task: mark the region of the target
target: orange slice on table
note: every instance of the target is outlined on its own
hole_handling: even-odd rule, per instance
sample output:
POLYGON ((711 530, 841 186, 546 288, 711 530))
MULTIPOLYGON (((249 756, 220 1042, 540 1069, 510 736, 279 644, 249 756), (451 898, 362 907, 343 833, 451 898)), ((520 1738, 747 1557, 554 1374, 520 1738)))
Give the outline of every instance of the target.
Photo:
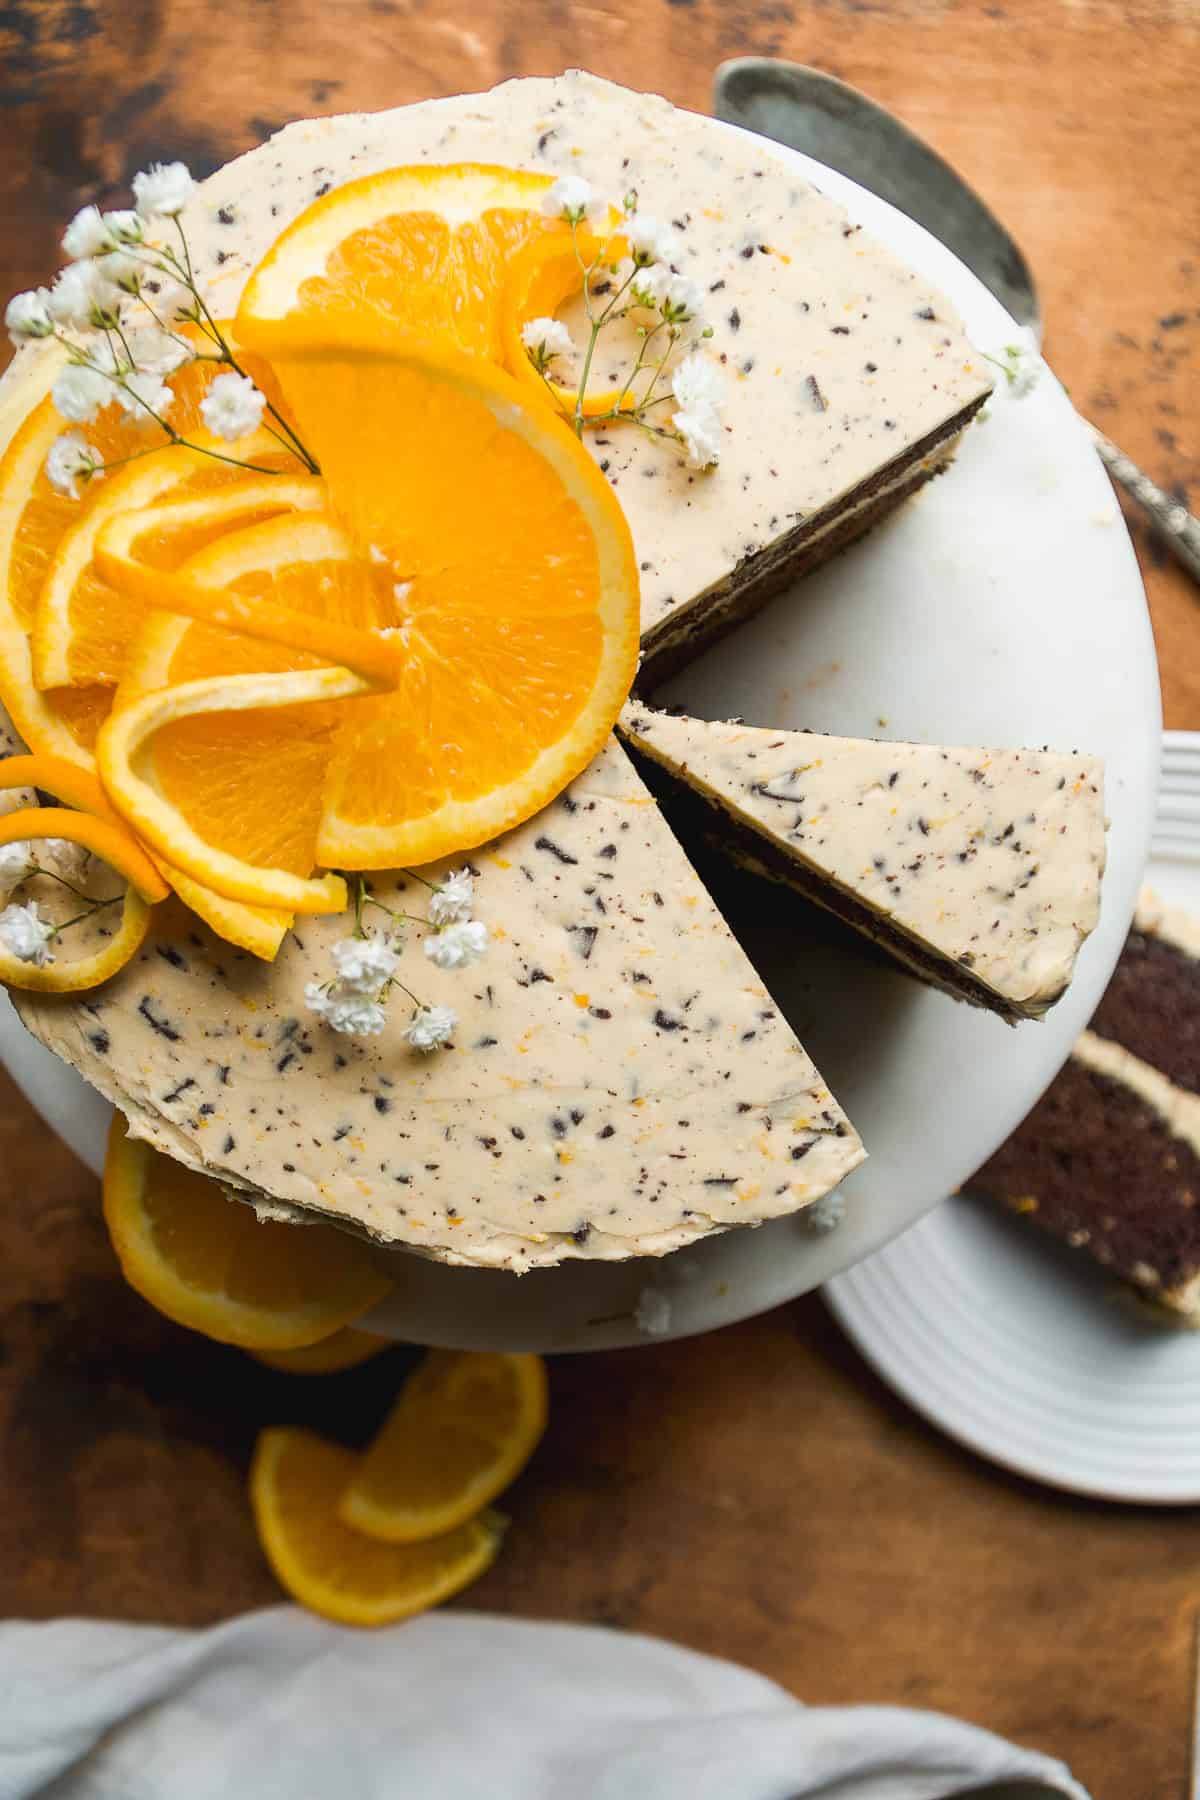
POLYGON ((358 342, 365 327, 380 346, 417 336, 426 342, 437 336, 459 349, 500 361, 499 299, 509 261, 526 241, 562 226, 539 211, 553 177, 503 167, 467 163, 394 168, 347 183, 311 205, 276 240, 245 286, 235 323, 238 340, 267 355, 309 341, 317 331, 326 343, 358 342))
POLYGON ((340 1373, 356 1367, 395 1346, 394 1340, 350 1327, 346 1327, 313 1345, 290 1350, 269 1351, 257 1350, 249 1353, 258 1362, 276 1371, 293 1374, 316 1375, 340 1373))
MULTIPOLYGON (((209 583, 311 614, 358 627, 373 618, 388 636, 397 665, 394 690, 316 713, 293 703, 309 694, 280 688, 293 710, 220 715, 219 671, 304 668, 315 682, 312 658, 266 659, 263 645, 220 643, 186 634, 149 654, 156 670, 123 690, 98 747, 103 780, 120 813, 160 854, 218 891, 244 901, 316 910, 307 868, 381 868, 420 865, 485 841, 535 813, 580 772, 601 748, 633 680, 638 646, 638 589, 632 541, 616 498, 579 442, 500 371, 453 353, 376 355, 370 350, 288 356, 279 373, 306 440, 319 457, 344 530, 327 520, 275 520, 209 547, 160 589, 171 606, 174 579, 209 583), (183 718, 181 684, 197 674, 191 645, 210 680, 203 718, 183 718), (287 832, 287 858, 271 848, 287 832), (291 732, 281 751, 272 738, 291 732)), ((103 535, 96 555, 107 579, 134 579, 127 567, 105 560, 103 535)))
POLYGON ((272 1428, 260 1433, 252 1463, 250 1493, 260 1542, 281 1585, 298 1603, 337 1623, 361 1627, 380 1627, 428 1610, 459 1592, 491 1566, 503 1540, 504 1520, 487 1511, 440 1537, 410 1545, 382 1544, 346 1527, 338 1519, 338 1502, 358 1462, 353 1453, 300 1428, 272 1428))
MULTIPOLYGON (((20 736, 32 749, 61 755, 90 767, 90 749, 109 702, 109 691, 92 687, 38 689, 35 683, 30 642, 40 592, 62 539, 96 505, 115 475, 81 484, 78 499, 56 493, 45 475, 45 459, 57 436, 78 428, 104 461, 114 461, 143 450, 162 438, 157 428, 129 423, 116 405, 105 408, 91 425, 75 428, 64 422, 48 397, 37 403, 9 442, 0 461, 0 695, 20 736)), ((169 416, 178 430, 198 431, 200 400, 219 365, 194 361, 168 378, 176 398, 169 416)), ((267 366, 251 357, 244 365, 277 406, 281 400, 267 366)), ((213 461, 213 481, 244 476, 246 471, 213 461)), ((47 357, 46 387, 61 365, 47 357)))
POLYGON ((344 1524, 385 1542, 412 1543, 447 1532, 474 1516, 516 1478, 543 1436, 547 1418, 547 1380, 543 1360, 534 1354, 479 1354, 432 1351, 406 1385, 385 1424, 359 1462, 343 1495, 339 1515, 344 1524))
POLYGON ((379 1273, 366 1246, 331 1225, 259 1222, 250 1204, 228 1197, 219 1184, 126 1135, 125 1121, 118 1113, 110 1129, 103 1182, 104 1216, 126 1279, 144 1299, 173 1320, 220 1341, 253 1350, 285 1350, 311 1345, 342 1329, 390 1293, 392 1282, 379 1273))

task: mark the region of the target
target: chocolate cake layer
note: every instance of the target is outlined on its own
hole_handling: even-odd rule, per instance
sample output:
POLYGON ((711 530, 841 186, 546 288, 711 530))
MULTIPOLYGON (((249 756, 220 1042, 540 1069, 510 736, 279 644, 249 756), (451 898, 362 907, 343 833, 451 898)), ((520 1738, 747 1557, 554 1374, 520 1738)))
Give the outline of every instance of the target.
POLYGON ((999 1201, 1160 1300, 1188 1311, 1192 1302, 1186 1291, 1200 1271, 1200 1157, 1135 1090, 1073 1056, 1026 1120, 968 1185, 971 1190, 999 1201))
POLYGON ((1200 962, 1158 935, 1136 929, 1131 932, 1110 983, 1091 1022, 1091 1031, 1120 1045, 1188 1092, 1200 1095, 1200 962))

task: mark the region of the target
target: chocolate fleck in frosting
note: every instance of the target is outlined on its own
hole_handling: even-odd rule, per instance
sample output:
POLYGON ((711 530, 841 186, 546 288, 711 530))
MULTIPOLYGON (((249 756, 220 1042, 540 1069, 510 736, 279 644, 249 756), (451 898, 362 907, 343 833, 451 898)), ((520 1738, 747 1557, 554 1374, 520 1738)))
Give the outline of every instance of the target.
MULTIPOLYGON (((991 390, 987 364, 966 341, 952 308, 930 283, 859 231, 847 231, 847 215, 780 159, 769 145, 647 96, 575 71, 554 78, 511 81, 489 92, 428 101, 386 112, 297 122, 217 172, 198 189, 184 215, 197 274, 216 313, 232 316, 249 273, 279 233, 315 199, 346 181, 394 166, 472 161, 586 176, 599 195, 619 199, 634 187, 642 211, 672 222, 681 244, 677 267, 702 287, 714 335, 706 350, 724 377, 722 463, 713 475, 689 471, 679 451, 624 425, 585 437, 629 518, 640 564, 647 683, 863 529, 946 463, 957 435, 991 390)), ((31 348, 15 359, 18 372, 44 353, 31 348)))
POLYGON ((633 701, 622 714, 621 729, 628 741, 721 814, 723 839, 738 861, 792 887, 841 917, 926 981, 1012 1020, 1041 1016, 1067 987, 1079 948, 1096 923, 1105 853, 1102 766, 1096 758, 1052 751, 956 749, 772 730, 657 713, 633 701))
POLYGON ((1137 1290, 1178 1313, 1200 1318, 1200 1098, 1195 1090, 1189 1053, 1200 1019, 1200 925, 1177 912, 1166 913, 1146 894, 1105 997, 1063 1070, 1027 1119, 967 1186, 973 1191, 998 1201, 1122 1277, 1137 1290))
MULTIPOLYGON (((214 938, 179 906, 161 908, 155 932, 138 958, 102 989, 75 1001, 19 996, 24 1023, 126 1113, 136 1135, 253 1197, 310 1208, 448 1262, 521 1270, 573 1258, 663 1254, 709 1233, 794 1212, 831 1190, 863 1157, 861 1144, 709 898, 615 740, 565 794, 523 827, 472 855, 479 913, 494 936, 488 956, 467 973, 445 973, 410 946, 398 971, 428 1003, 452 1005, 460 1019, 451 1047, 424 1057, 404 1042, 405 1006, 394 1000, 383 1036, 353 1040, 325 1028, 304 1004, 305 983, 331 975, 330 945, 347 931, 345 917, 302 919, 269 966, 214 938)), ((421 913, 423 890, 413 878, 384 876, 377 891, 391 905, 421 913)))

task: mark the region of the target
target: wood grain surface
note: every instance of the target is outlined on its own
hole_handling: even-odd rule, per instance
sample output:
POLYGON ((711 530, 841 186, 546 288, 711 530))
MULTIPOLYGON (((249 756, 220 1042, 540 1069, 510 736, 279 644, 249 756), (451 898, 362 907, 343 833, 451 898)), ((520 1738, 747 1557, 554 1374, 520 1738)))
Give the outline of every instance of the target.
MULTIPOLYGON (((0 10, 1 291, 48 278, 63 221, 84 201, 117 202, 131 173, 152 157, 182 155, 203 173, 293 116, 396 104, 577 64, 705 111, 714 63, 733 54, 776 54, 814 63, 894 106, 961 169, 1013 228, 1039 276, 1050 359, 1083 409, 1163 486, 1200 505, 1200 114, 1200 9, 1190 0, 589 0, 585 3, 421 0, 252 0, 218 9, 192 0, 13 0, 0 10)), ((813 1702, 891 1701, 945 1709, 1064 1757, 1101 1800, 1184 1800, 1191 1636, 1199 1599, 1200 1517, 1068 1500, 1001 1474, 937 1436, 879 1386, 813 1298, 704 1341, 557 1363, 550 1436, 510 1502, 515 1524, 500 1563, 467 1604, 642 1629, 751 1664, 813 1702)), ((98 1217, 96 1187, 5 1081, 0 1132, 0 1615, 86 1614, 201 1624, 277 1597, 250 1530, 243 1478, 259 1425, 301 1419, 354 1442, 368 1435, 405 1368, 402 1350, 347 1375, 306 1382, 277 1375, 161 1321, 121 1285, 98 1217)), ((1160 649, 1167 723, 1200 728, 1200 594, 1133 519, 1160 649)))

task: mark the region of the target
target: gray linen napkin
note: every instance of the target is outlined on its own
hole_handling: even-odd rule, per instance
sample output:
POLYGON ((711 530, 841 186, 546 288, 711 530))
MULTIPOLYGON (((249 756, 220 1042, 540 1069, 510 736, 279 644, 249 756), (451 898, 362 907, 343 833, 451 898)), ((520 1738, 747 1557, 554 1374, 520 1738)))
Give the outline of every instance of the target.
POLYGON ((1088 1797, 1061 1764, 946 1716, 887 1707, 805 1708, 774 1684, 750 1671, 646 1637, 593 1627, 525 1622, 463 1612, 436 1614, 374 1634, 346 1630, 282 1606, 200 1632, 73 1620, 0 1625, 0 1800, 370 1800, 943 1800, 967 1794, 1088 1797))

